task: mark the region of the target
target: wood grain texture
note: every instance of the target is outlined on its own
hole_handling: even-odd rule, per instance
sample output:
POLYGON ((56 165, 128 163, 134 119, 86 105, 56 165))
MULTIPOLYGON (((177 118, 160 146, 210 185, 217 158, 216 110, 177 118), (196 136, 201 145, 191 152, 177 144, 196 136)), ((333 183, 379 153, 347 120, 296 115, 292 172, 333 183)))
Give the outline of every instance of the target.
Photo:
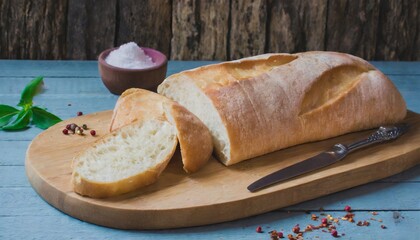
POLYGON ((345 0, 340 1, 328 1, 328 18, 326 30, 326 49, 332 51, 346 52, 357 56, 361 56, 368 59, 372 59, 375 55, 376 37, 379 14, 379 6, 380 0, 345 0))
POLYGON ((231 7, 231 23, 228 46, 228 55, 229 59, 237 59, 264 53, 266 40, 266 29, 267 9, 266 0, 257 0, 250 2, 246 1, 232 0, 231 7))
POLYGON ((61 1, 43 0, 34 1, 26 0, 0 0, 0 58, 19 59, 96 59, 98 53, 107 48, 134 40, 143 46, 155 48, 165 53, 169 59, 186 60, 224 60, 235 59, 267 52, 298 52, 310 50, 333 50, 354 54, 368 60, 420 60, 420 30, 420 0, 344 0, 334 1, 330 0, 310 1, 265 0, 249 1, 227 0, 206 1, 196 0, 113 0, 109 1, 89 0, 65 0, 61 1))
POLYGON ((66 59, 97 59, 98 55, 104 50, 113 47, 116 34, 116 26, 115 22, 116 18, 116 4, 117 0, 106 1, 96 0, 69 0, 67 15, 67 33, 66 44, 67 42, 66 55, 66 59))
POLYGON ((184 0, 173 0, 172 20, 171 59, 187 59, 198 60, 227 59, 227 36, 228 28, 229 6, 229 1, 224 0, 210 1, 184 0))
POLYGON ((412 60, 419 59, 419 43, 420 16, 420 1, 416 0, 404 0, 400 1, 396 0, 383 0, 381 3, 381 9, 379 17, 378 38, 376 48, 376 59, 391 60, 412 60))
POLYGON ((162 52, 168 57, 170 53, 171 25, 171 0, 140 1, 132 0, 119 0, 118 5, 118 13, 117 25, 118 33, 116 41, 117 46, 127 42, 134 41, 141 46, 157 49, 162 52))
POLYGON ((320 50, 324 49, 325 35, 325 30, 327 18, 327 0, 316 1, 296 0, 292 1, 284 0, 270 0, 268 7, 268 18, 267 22, 268 26, 268 47, 267 52, 290 52, 292 53, 313 50, 320 50))
POLYGON ((386 177, 403 171, 420 163, 420 115, 411 112, 405 121, 411 124, 410 132, 394 142, 371 147, 354 153, 341 162, 317 171, 254 193, 247 192, 246 186, 276 169, 280 169, 303 160, 339 142, 347 143, 366 136, 371 131, 354 133, 323 141, 296 146, 259 157, 227 168, 212 158, 202 171, 189 175, 183 173, 179 155, 174 158, 156 183, 150 186, 122 196, 102 200, 82 197, 74 193, 70 184, 71 166, 72 157, 97 138, 89 136, 63 135, 60 130, 69 122, 81 121, 90 126, 94 126, 100 136, 106 133, 112 112, 108 111, 87 115, 59 123, 36 137, 28 148, 25 165, 28 178, 35 189, 45 200, 62 211, 82 220, 105 226, 127 229, 152 229, 194 226, 228 221, 262 213, 301 202, 386 177))
POLYGON ((19 0, 15 1, 9 0, 5 0, 0 3, 1 14, 0 19, 0 30, 2 33, 0 39, 0 44, 1 48, 0 55, 1 58, 55 59, 60 59, 64 58, 65 40, 66 32, 64 27, 66 24, 66 14, 67 0, 60 1, 46 0, 33 1, 25 0, 19 0))

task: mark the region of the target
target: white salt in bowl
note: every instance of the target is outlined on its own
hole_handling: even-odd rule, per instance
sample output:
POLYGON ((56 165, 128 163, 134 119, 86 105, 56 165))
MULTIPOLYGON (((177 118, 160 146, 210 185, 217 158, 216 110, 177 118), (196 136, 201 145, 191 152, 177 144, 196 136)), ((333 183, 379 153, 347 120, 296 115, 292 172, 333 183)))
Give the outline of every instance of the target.
POLYGON ((158 85, 163 82, 166 76, 167 66, 167 57, 162 53, 154 49, 141 47, 144 51, 152 60, 155 64, 151 67, 139 69, 129 69, 116 67, 107 63, 105 60, 111 51, 118 49, 118 47, 105 50, 98 56, 98 67, 101 78, 104 84, 111 93, 119 95, 126 90, 130 88, 140 88, 150 90, 156 92, 158 85))

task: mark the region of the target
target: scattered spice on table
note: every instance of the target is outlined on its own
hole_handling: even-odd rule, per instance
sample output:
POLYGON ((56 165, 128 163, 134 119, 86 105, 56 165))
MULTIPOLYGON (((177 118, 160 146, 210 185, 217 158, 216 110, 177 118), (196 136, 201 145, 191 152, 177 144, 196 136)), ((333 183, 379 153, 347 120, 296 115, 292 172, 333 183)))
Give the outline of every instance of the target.
POLYGON ((334 237, 338 237, 338 232, 336 230, 332 230, 334 231, 331 231, 331 235, 334 237))
POLYGON ((345 206, 344 210, 348 212, 351 212, 351 207, 347 205, 348 206, 345 206))
MULTIPOLYGON (((321 216, 327 216, 320 219, 320 223, 318 226, 311 224, 307 225, 302 232, 298 223, 290 230, 295 234, 288 234, 287 237, 290 240, 294 240, 303 239, 304 232, 311 232, 315 230, 321 230, 321 232, 330 233, 332 236, 337 238, 341 236, 345 236, 347 234, 343 233, 339 234, 337 228, 338 225, 340 225, 340 219, 352 223, 354 223, 355 214, 351 212, 351 206, 347 206, 343 209, 347 212, 342 218, 336 218, 330 214, 320 213, 321 216)), ((284 233, 276 230, 269 231, 270 238, 275 240, 280 238, 284 238, 284 233)), ((370 226, 370 222, 366 220, 361 221, 357 221, 356 226, 370 226)), ((311 220, 318 221, 319 217, 315 214, 311 214, 311 220)), ((261 226, 258 226, 256 230, 259 234, 263 232, 261 226)), ((374 221, 383 222, 380 219, 370 218, 370 220, 374 221)), ((383 229, 387 228, 384 224, 379 226, 383 229)), ((375 212, 371 212, 372 215, 379 215, 379 213, 375 212)), ((315 238, 319 238, 319 236, 315 236, 315 238)), ((290 211, 286 212, 290 214, 290 211)))
MULTIPOLYGON (((73 134, 81 135, 85 135, 84 132, 84 130, 88 130, 89 129, 87 125, 88 124, 82 124, 82 127, 79 126, 75 123, 70 123, 72 124, 67 124, 65 128, 62 131, 62 132, 64 135, 68 135, 70 130, 73 134)), ((96 131, 93 129, 89 132, 91 136, 96 136, 96 131)))

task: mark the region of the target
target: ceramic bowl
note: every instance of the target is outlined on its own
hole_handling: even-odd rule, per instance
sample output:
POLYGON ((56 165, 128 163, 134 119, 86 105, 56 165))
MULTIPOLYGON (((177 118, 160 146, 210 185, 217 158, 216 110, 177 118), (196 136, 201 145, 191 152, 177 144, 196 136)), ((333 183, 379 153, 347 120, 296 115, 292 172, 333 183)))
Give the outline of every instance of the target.
POLYGON ((105 60, 109 53, 118 48, 107 49, 100 54, 98 58, 98 67, 101 78, 104 84, 111 93, 119 95, 126 90, 130 88, 140 88, 150 90, 156 92, 157 86, 166 78, 167 64, 167 59, 164 54, 154 49, 142 47, 146 55, 150 56, 155 64, 154 66, 142 69, 127 69, 113 66, 107 63, 105 60))

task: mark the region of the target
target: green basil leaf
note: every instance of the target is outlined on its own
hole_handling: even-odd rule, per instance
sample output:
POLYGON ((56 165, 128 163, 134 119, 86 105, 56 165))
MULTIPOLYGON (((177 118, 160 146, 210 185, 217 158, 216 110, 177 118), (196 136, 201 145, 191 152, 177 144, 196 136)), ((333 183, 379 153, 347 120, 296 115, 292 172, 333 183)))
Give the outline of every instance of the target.
POLYGON ((42 129, 46 129, 55 124, 61 121, 61 119, 55 115, 43 109, 36 106, 35 106, 31 108, 33 112, 33 116, 32 121, 35 126, 42 129))
POLYGON ((18 102, 18 106, 30 108, 28 107, 31 107, 33 102, 32 101, 34 96, 39 92, 43 82, 43 77, 38 77, 34 79, 24 88, 24 89, 21 94, 21 98, 19 104, 18 102))
POLYGON ((13 107, 6 105, 0 104, 0 117, 2 117, 6 115, 8 115, 12 113, 19 112, 19 110, 13 107))
POLYGON ((3 130, 18 130, 27 128, 28 125, 32 116, 32 110, 30 109, 26 109, 28 110, 22 109, 18 114, 13 116, 10 120, 8 124, 2 127, 3 130))
POLYGON ((0 118, 0 128, 6 125, 11 121, 12 117, 13 117, 19 113, 19 110, 15 111, 17 112, 14 112, 4 115, 1 117, 0 118))

